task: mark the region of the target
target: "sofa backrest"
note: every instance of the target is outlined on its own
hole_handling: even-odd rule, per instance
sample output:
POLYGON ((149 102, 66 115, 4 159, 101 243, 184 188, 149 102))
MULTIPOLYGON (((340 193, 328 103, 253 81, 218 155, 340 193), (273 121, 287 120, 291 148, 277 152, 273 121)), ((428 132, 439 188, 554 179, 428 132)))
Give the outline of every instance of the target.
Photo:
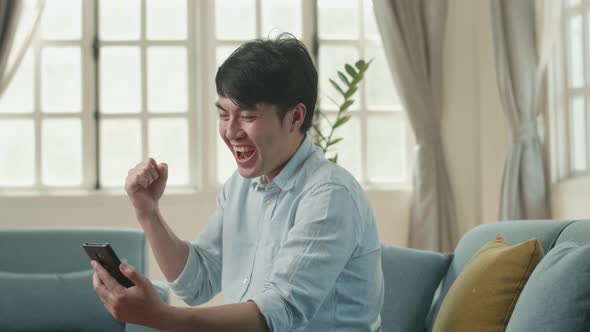
POLYGON ((590 244, 590 220, 580 220, 575 222, 568 225, 561 233, 556 241, 555 245, 565 241, 573 241, 581 245, 590 244))
POLYGON ((91 269, 90 261, 82 247, 83 242, 109 242, 119 257, 135 267, 142 273, 146 273, 146 240, 142 231, 138 229, 79 228, 75 229, 69 228, 47 228, 45 229, 28 229, 0 230, 0 271, 16 273, 60 273, 73 272, 91 269))
POLYGON ((519 243, 534 238, 539 239, 546 254, 559 241, 570 239, 576 239, 580 242, 586 243, 590 242, 590 222, 563 221, 549 220, 521 220, 519 221, 506 221, 489 224, 484 224, 474 228, 465 234, 455 249, 453 259, 450 264, 441 286, 439 295, 434 301, 431 307, 426 323, 428 331, 432 331, 434 323, 443 300, 449 289, 472 256, 485 244, 490 241, 495 239, 497 234, 502 234, 508 244, 514 244, 519 243))

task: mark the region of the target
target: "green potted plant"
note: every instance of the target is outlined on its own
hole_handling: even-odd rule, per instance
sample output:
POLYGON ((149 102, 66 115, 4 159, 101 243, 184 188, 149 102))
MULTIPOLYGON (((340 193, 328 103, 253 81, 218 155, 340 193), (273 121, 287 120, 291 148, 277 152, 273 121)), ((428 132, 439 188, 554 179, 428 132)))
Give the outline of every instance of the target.
MULTIPOLYGON (((366 62, 362 59, 358 61, 353 65, 346 63, 343 71, 339 70, 337 74, 341 83, 340 84, 333 79, 328 79, 334 88, 343 98, 341 104, 331 98, 330 99, 338 108, 335 119, 332 122, 325 113, 318 107, 315 111, 315 116, 312 125, 314 132, 314 144, 320 147, 325 156, 329 152, 331 147, 343 140, 343 137, 335 137, 334 135, 336 130, 350 120, 351 115, 347 115, 347 112, 355 100, 353 98, 358 89, 358 85, 364 77, 365 72, 367 71, 372 60, 366 62), (328 128, 322 128, 320 124, 323 118, 328 124, 328 128)), ((338 156, 336 152, 333 156, 327 159, 337 164, 338 156)))

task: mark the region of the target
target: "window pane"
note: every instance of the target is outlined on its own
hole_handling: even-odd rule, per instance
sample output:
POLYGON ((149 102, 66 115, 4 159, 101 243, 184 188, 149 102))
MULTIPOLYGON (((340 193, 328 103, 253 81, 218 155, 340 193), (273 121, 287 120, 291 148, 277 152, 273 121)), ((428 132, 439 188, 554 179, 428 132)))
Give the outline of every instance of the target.
POLYGON ((582 28, 583 22, 582 15, 578 15, 571 18, 569 22, 569 81, 571 87, 580 87, 584 85, 584 74, 583 51, 583 33, 582 28))
POLYGON ((358 0, 318 0, 318 30, 321 38, 332 39, 354 39, 358 38, 358 0))
POLYGON ((169 167, 169 173, 168 184, 173 185, 189 185, 189 167, 188 156, 189 152, 188 143, 188 127, 186 119, 151 119, 148 124, 149 146, 149 156, 153 158, 159 163, 167 163, 169 167))
POLYGON ((256 37, 255 23, 256 17, 256 11, 255 0, 215 0, 215 17, 216 35, 218 39, 251 39, 256 37))
POLYGON ((569 7, 573 7, 578 5, 582 3, 580 2, 583 0, 567 0, 567 4, 569 7))
POLYGON ((183 47, 150 47, 147 54, 148 74, 148 89, 147 98, 149 111, 159 112, 182 111, 187 111, 187 64, 186 49, 183 47))
MULTIPOLYGON (((352 173, 359 182, 361 181, 362 167, 360 158, 362 150, 360 120, 353 116, 347 123, 336 129, 331 139, 339 138, 343 138, 343 140, 332 146, 328 150, 326 154, 326 158, 332 158, 337 152, 338 156, 338 164, 342 166, 352 173)), ((321 127, 323 134, 329 134, 328 126, 326 121, 322 121, 321 127)), ((334 123, 336 116, 333 114, 328 114, 328 118, 334 123)))
POLYGON ((237 164, 233 155, 219 134, 215 136, 217 136, 217 145, 217 179, 219 183, 224 183, 233 173, 237 168, 237 164))
POLYGON ((76 119, 59 119, 55 120, 44 120, 42 124, 42 182, 46 185, 65 186, 80 185, 82 177, 82 146, 81 127, 80 120, 76 119))
POLYGON ((35 136, 33 122, 32 120, 2 120, 0 123, 0 186, 30 186, 34 184, 35 170, 35 136))
MULTIPOLYGON (((338 82, 343 89, 345 89, 344 84, 340 84, 340 79, 338 79, 337 70, 344 71, 344 64, 348 63, 352 65, 358 60, 358 53, 355 47, 341 46, 321 46, 319 54, 319 67, 320 71, 319 75, 320 91, 318 97, 320 101, 320 107, 323 109, 337 109, 337 107, 330 99, 334 100, 338 103, 342 102, 343 98, 340 93, 336 91, 329 81, 330 78, 338 82)), ((358 109, 358 101, 355 101, 352 108, 358 109)), ((355 96, 355 100, 358 100, 358 92, 355 96)))
POLYGON ((397 94, 383 48, 380 46, 371 46, 366 48, 366 61, 373 59, 365 75, 366 83, 366 98, 368 107, 382 108, 386 107, 389 109, 397 107, 401 107, 401 102, 397 94))
POLYGON ((127 175, 128 170, 132 168, 142 160, 141 147, 141 139, 140 124, 139 120, 120 120, 106 119, 101 121, 100 132, 100 159, 101 183, 103 186, 118 187, 123 188, 127 175))
POLYGON ((365 25, 364 27, 365 31, 365 36, 370 39, 380 40, 380 34, 377 26, 374 12, 373 7, 372 0, 364 0, 363 3, 364 7, 365 25))
POLYGON ((571 133, 571 137, 572 171, 577 172, 582 172, 587 170, 587 157, 586 153, 587 149, 586 145, 587 143, 587 134, 585 110, 584 97, 578 97, 573 100, 571 107, 570 119, 571 133))
POLYGON ((33 111, 34 105, 33 89, 34 75, 33 53, 29 50, 23 59, 15 75, 0 99, 0 113, 29 113, 33 111))
POLYGON ((301 38, 302 32, 301 24, 302 18, 301 9, 302 5, 300 0, 262 0, 262 37, 273 37, 282 32, 290 32, 298 38, 301 38))
POLYGON ((43 48, 42 53, 41 92, 41 104, 43 112, 80 112, 81 108, 81 53, 79 47, 58 47, 54 48, 43 48))
POLYGON ((99 7, 100 33, 100 39, 117 40, 122 40, 139 39, 140 35, 140 0, 99 0, 99 7))
POLYGON ((42 24, 41 28, 42 34, 42 38, 47 39, 81 39, 81 24, 82 0, 50 0, 45 2, 45 5, 42 18, 42 24))
POLYGON ((152 39, 185 39, 187 34, 187 5, 186 0, 147 0, 146 2, 147 28, 147 38, 152 39))
POLYGON ((406 154, 406 135, 403 116, 398 112, 393 114, 386 114, 370 115, 368 118, 368 126, 367 130, 368 138, 368 149, 367 153, 368 163, 368 175, 371 181, 380 182, 385 182, 400 181, 405 176, 406 154))
POLYGON ((100 70, 100 104, 101 112, 108 113, 135 113, 141 111, 141 84, 140 55, 139 48, 135 47, 101 47, 100 70))

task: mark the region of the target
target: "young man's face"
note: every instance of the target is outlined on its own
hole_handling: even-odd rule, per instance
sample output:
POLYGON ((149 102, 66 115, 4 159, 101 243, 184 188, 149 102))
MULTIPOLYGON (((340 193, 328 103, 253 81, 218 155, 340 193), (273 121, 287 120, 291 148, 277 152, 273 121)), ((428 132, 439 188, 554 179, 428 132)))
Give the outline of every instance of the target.
POLYGON ((301 112, 290 111, 281 122, 276 106, 262 103, 256 105, 256 109, 241 109, 229 99, 220 96, 216 104, 219 115, 219 132, 222 138, 232 153, 236 161, 240 175, 246 178, 252 178, 264 175, 269 183, 276 176, 298 148, 303 136, 299 131, 301 112))

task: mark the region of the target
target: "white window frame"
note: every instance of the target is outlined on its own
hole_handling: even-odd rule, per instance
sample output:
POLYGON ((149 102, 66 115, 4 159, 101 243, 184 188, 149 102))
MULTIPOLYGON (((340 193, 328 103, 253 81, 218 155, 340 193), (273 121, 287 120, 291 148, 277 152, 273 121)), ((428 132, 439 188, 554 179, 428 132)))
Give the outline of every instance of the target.
MULTIPOLYGON (((35 108, 32 114, 0 114, 0 119, 9 118, 34 118, 36 139, 35 146, 35 187, 3 188, 2 194, 11 195, 15 192, 31 192, 44 195, 77 192, 94 193, 98 176, 97 171, 97 152, 98 145, 96 132, 97 82, 97 67, 94 61, 94 38, 97 34, 98 0, 84 1, 82 1, 82 39, 78 41, 45 41, 34 46, 35 56, 35 108), (81 45, 82 111, 80 115, 82 130, 82 180, 81 187, 49 187, 41 184, 41 118, 51 118, 63 116, 73 117, 75 114, 41 114, 40 109, 40 49, 44 46, 63 46, 72 45, 81 45)), ((190 191, 215 192, 220 188, 217 178, 216 140, 218 135, 217 126, 217 115, 212 106, 216 98, 214 79, 216 71, 215 60, 215 50, 218 45, 241 43, 245 40, 217 40, 215 34, 215 0, 192 1, 187 0, 187 41, 146 41, 146 0, 140 0, 141 16, 141 41, 100 41, 100 46, 121 45, 141 45, 140 53, 143 60, 141 68, 142 96, 140 113, 118 114, 100 114, 100 119, 107 119, 125 117, 142 119, 142 156, 147 157, 147 118, 178 116, 180 114, 148 114, 146 107, 146 47, 150 45, 187 45, 188 101, 189 179, 189 188, 172 188, 178 192, 190 191)), ((365 98, 365 81, 359 93, 360 109, 349 114, 360 119, 361 125, 362 157, 362 173, 361 183, 365 188, 381 190, 406 189, 410 187, 410 177, 412 168, 414 141, 410 126, 406 120, 406 175, 398 181, 382 183, 371 183, 368 176, 367 163, 367 119, 374 114, 391 114, 377 110, 367 110, 365 98)), ((362 59, 366 44, 364 30, 364 0, 358 0, 359 29, 362 39, 345 41, 341 40, 315 39, 317 8, 317 0, 302 0, 302 40, 308 47, 311 54, 316 55, 320 43, 335 43, 339 45, 355 45, 362 59)), ((256 37, 267 37, 261 35, 261 0, 256 0, 256 37)), ((119 193, 123 188, 100 188, 100 191, 119 193)), ((394 110, 398 116, 406 117, 401 108, 394 110)))
POLYGON ((564 0, 563 15, 560 28, 561 38, 557 38, 556 47, 548 68, 550 149, 551 161, 551 179, 553 184, 560 185, 563 190, 569 191, 573 190, 580 185, 585 186, 590 183, 590 57, 590 0, 582 0, 580 5, 572 8, 568 7, 567 2, 564 0), (570 114, 571 100, 576 96, 581 96, 585 98, 586 123, 586 156, 587 170, 583 172, 575 172, 572 165, 573 155, 572 149, 573 147, 570 127, 571 123, 570 114), (570 79, 569 74, 569 26, 570 18, 582 14, 583 35, 584 69, 586 85, 581 88, 570 88, 569 83, 570 79))
MULTIPOLYGON (((376 107, 370 108, 367 103, 366 92, 366 79, 362 80, 358 93, 359 110, 347 112, 351 117, 359 119, 360 124, 361 154, 361 172, 359 182, 366 188, 381 190, 404 188, 405 189, 410 188, 410 184, 414 158, 412 152, 415 147, 415 139, 402 105, 398 105, 391 107, 376 107), (370 116, 382 116, 385 115, 393 115, 403 120, 404 125, 406 146, 404 151, 406 163, 404 166, 405 171, 400 178, 394 178, 389 181, 372 181, 368 173, 368 130, 368 121, 370 116)), ((365 32, 365 7, 364 2, 369 0, 357 0, 358 39, 328 38, 322 37, 318 35, 318 48, 322 45, 333 46, 351 46, 355 48, 358 53, 359 59, 369 60, 364 53, 367 46, 379 46, 383 47, 381 40, 377 40, 368 38, 365 32)), ((323 110, 326 115, 336 114, 338 110, 323 110)), ((369 68, 367 73, 375 69, 369 68)))

